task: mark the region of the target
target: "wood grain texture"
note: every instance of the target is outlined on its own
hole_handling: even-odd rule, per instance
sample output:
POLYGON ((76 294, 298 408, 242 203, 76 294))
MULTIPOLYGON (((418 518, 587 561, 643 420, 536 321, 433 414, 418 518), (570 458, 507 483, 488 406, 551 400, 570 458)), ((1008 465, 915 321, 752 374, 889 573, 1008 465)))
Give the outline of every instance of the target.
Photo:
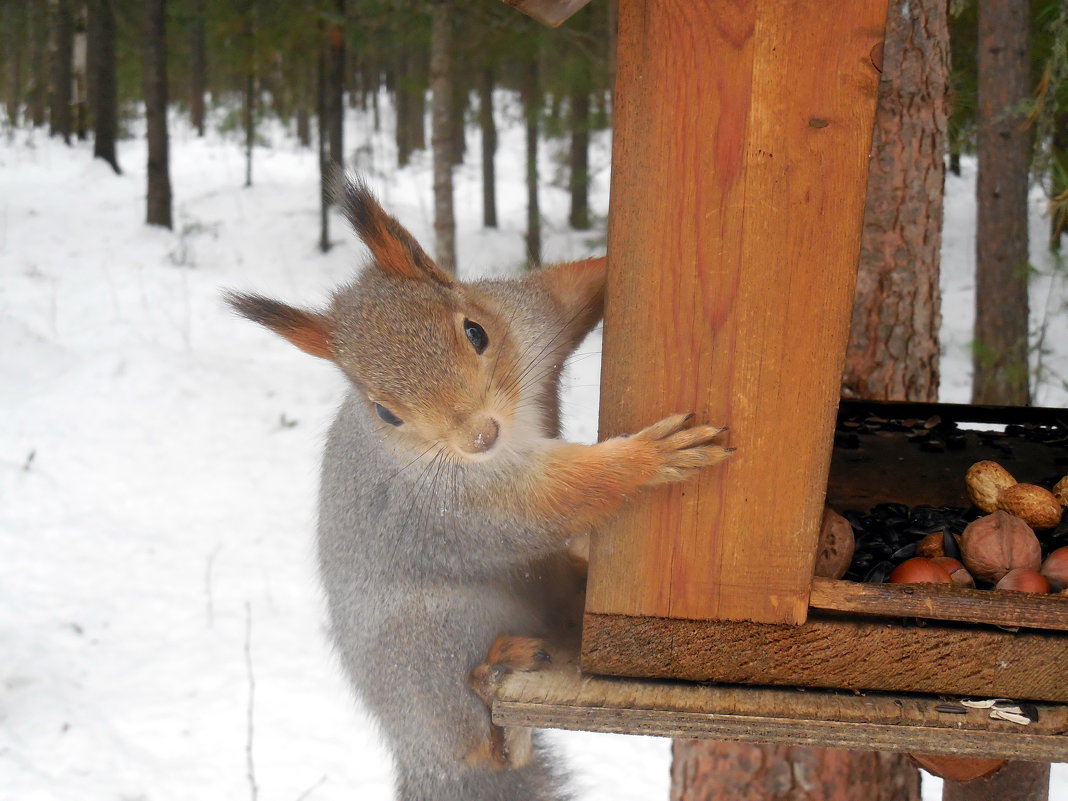
POLYGON ((588 610, 593 613, 800 623, 804 619, 827 474, 857 259, 877 78, 869 53, 882 36, 886 0, 853 0, 845 12, 820 0, 635 0, 620 5, 618 61, 600 436, 630 433, 674 411, 696 411, 699 421, 732 426, 728 444, 739 449, 725 466, 708 470, 690 484, 651 491, 629 506, 592 547, 588 610))
POLYGON ((945 701, 933 696, 840 692, 605 678, 580 674, 572 662, 554 653, 554 664, 545 671, 510 675, 501 684, 492 705, 494 723, 501 726, 544 727, 692 738, 709 738, 747 742, 774 742, 868 750, 1058 761, 1068 761, 1068 706, 1037 704, 1038 720, 1027 727, 990 719, 984 710, 970 710, 963 714, 947 714, 936 709, 945 701))
POLYGON ((813 617, 803 626, 616 616, 586 614, 582 642, 582 667, 588 672, 620 676, 907 692, 923 692, 1068 702, 1068 635, 1057 632, 1010 632, 944 625, 904 626, 894 621, 864 622, 813 617))
POLYGON ((811 587, 810 606, 820 610, 892 617, 911 617, 1068 631, 1068 597, 987 590, 979 590, 932 584, 915 585, 863 583, 814 578, 811 587))

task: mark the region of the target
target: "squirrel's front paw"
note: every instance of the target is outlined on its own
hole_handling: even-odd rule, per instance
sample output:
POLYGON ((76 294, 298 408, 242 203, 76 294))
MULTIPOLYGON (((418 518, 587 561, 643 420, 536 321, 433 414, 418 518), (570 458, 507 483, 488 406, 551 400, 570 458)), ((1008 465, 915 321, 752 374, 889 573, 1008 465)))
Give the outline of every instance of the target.
POLYGON ((653 471, 645 483, 654 484, 683 481, 691 475, 691 471, 721 462, 735 450, 716 444, 712 441, 728 428, 709 425, 689 426, 694 414, 676 414, 665 418, 642 430, 631 438, 635 443, 652 449, 655 463, 653 471))

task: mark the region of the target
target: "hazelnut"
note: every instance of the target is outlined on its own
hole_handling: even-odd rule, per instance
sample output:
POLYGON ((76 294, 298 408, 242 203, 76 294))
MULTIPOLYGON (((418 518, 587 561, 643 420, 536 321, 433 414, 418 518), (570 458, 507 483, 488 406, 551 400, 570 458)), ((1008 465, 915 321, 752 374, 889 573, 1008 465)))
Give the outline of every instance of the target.
POLYGON ((969 498, 976 507, 985 512, 992 513, 997 507, 997 498, 1002 490, 1017 483, 1015 478, 998 463, 991 461, 981 461, 972 465, 968 470, 965 477, 965 481, 969 498))
POLYGON ((1006 573, 997 583, 995 589, 1044 594, 1049 592, 1050 585, 1045 576, 1038 572, 1021 568, 1015 568, 1006 573))
POLYGON ((853 558, 855 547, 854 534, 851 524, 842 516, 829 508, 825 508, 820 531, 814 575, 821 578, 839 579, 846 573, 853 558))
POLYGON ((946 780, 957 782, 966 782, 979 778, 992 775, 1007 764, 1007 760, 975 757, 964 757, 944 755, 918 754, 910 754, 913 760, 930 773, 946 780))
POLYGON ((996 584, 1012 568, 1024 568, 1037 571, 1041 564, 1041 549, 1039 541, 1029 526, 1022 520, 1004 511, 998 510, 969 524, 963 533, 961 543, 962 558, 965 565, 974 578, 996 584))
POLYGON ((1052 492, 1055 497, 1062 506, 1068 506, 1068 475, 1066 475, 1057 482, 1052 489, 1052 492))
POLYGON ((954 585, 959 587, 974 588, 975 584, 974 580, 963 564, 958 560, 951 557, 940 556, 938 557, 932 557, 932 561, 944 569, 949 574, 954 585))
POLYGON ((891 583, 938 583, 953 584, 952 579, 949 573, 942 567, 930 559, 922 557, 913 557, 898 565, 891 573, 888 580, 891 583))
POLYGON ((944 533, 940 531, 928 535, 919 541, 916 552, 920 556, 931 558, 945 556, 944 547, 944 533))
POLYGON ((1062 508, 1056 497, 1048 490, 1033 484, 1019 483, 1002 490, 998 495, 997 507, 1023 520, 1034 529, 1046 529, 1054 527, 1059 523, 1062 515, 1062 508))
POLYGON ((1068 546, 1062 546, 1049 553, 1042 565, 1040 570, 1041 574, 1048 579, 1053 590, 1062 592, 1068 589, 1068 546))

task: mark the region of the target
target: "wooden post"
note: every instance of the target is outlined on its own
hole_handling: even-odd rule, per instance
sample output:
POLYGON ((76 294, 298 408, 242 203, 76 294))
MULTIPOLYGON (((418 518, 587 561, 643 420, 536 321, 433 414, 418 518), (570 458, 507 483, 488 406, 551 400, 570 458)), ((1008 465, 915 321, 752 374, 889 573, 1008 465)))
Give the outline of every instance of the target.
POLYGON ((695 411, 700 422, 729 425, 734 457, 692 482, 647 493, 593 542, 587 610, 588 616, 635 616, 789 623, 804 622, 825 490, 859 248, 878 75, 872 56, 883 37, 887 0, 632 0, 619 6, 618 62, 601 408, 601 437, 635 431, 671 412, 695 411))

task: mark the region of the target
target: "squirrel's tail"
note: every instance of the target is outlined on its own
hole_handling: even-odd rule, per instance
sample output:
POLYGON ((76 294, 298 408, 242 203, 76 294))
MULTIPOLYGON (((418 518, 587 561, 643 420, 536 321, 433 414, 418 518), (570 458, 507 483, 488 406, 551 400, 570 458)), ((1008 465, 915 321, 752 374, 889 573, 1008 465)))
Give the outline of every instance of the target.
POLYGON ((432 768, 424 764, 418 766, 404 765, 400 759, 397 765, 398 801, 569 801, 570 795, 564 788, 564 778, 555 768, 554 761, 546 757, 544 746, 536 743, 535 753, 531 762, 522 768, 496 770, 480 768, 468 768, 457 764, 432 768))

